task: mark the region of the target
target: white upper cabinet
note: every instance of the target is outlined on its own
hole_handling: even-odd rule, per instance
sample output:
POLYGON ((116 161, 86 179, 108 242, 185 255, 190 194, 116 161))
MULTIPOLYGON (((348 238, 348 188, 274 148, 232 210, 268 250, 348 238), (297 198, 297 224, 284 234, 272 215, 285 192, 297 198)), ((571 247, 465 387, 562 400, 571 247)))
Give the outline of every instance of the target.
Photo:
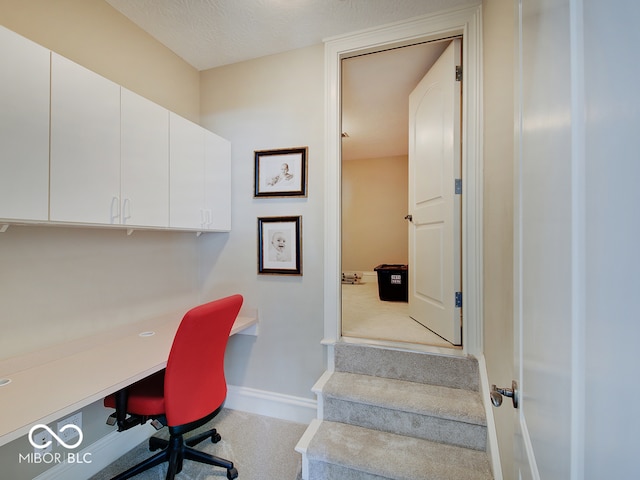
POLYGON ((205 228, 206 220, 204 209, 204 133, 203 128, 171 112, 170 117, 170 226, 174 228, 194 229, 201 230, 205 228))
POLYGON ((133 226, 169 227, 169 111, 162 107, 122 87, 121 92, 121 206, 121 224, 133 226))
POLYGON ((0 26, 0 121, 0 219, 18 219, 36 221, 46 221, 48 217, 49 173, 49 87, 50 51, 0 26))
POLYGON ((205 183, 205 193, 206 230, 231 231, 231 146, 229 141, 211 132, 205 131, 205 171, 204 175, 205 183))
POLYGON ((191 229, 202 231, 229 231, 231 222, 230 197, 230 142, 198 125, 172 113, 170 117, 170 226, 174 228, 191 229))
POLYGON ((0 187, 0 223, 18 222, 113 226, 204 231, 225 231, 230 229, 230 145, 228 141, 107 79, 0 26, 0 187))
POLYGON ((59 55, 52 53, 51 81, 50 221, 96 224, 121 224, 120 191, 120 86, 97 74, 59 55))

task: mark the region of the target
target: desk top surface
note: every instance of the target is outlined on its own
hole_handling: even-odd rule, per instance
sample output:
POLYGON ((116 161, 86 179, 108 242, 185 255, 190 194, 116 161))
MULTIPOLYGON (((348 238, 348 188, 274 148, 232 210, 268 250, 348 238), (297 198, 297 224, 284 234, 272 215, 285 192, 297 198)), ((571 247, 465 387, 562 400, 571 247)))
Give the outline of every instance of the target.
MULTIPOLYGON (((0 384, 7 379, 11 381, 0 387, 0 403, 3 413, 0 417, 0 446, 25 435, 33 425, 52 422, 96 401, 165 367, 172 342, 183 315, 179 313, 173 313, 149 320, 127 325, 102 334, 76 340, 44 349, 34 353, 0 361, 0 384)), ((232 328, 231 335, 257 323, 256 316, 243 316, 242 311, 232 328)))

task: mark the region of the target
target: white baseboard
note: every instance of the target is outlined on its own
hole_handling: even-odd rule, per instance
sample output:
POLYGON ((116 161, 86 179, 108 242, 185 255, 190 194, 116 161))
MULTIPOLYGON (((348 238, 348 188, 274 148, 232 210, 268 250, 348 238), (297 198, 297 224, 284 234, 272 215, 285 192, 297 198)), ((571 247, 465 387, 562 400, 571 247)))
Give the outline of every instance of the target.
POLYGON ((363 283, 366 283, 377 282, 377 272, 373 271, 366 271, 362 272, 362 277, 363 283))
MULTIPOLYGON (((113 431, 75 454, 75 458, 90 460, 90 462, 78 463, 60 463, 37 476, 34 480, 57 480, 61 478, 68 480, 86 480, 100 471, 154 434, 156 430, 149 423, 123 432, 113 431)), ((307 424, 316 418, 317 402, 314 400, 244 387, 228 385, 228 390, 225 408, 307 424)))
POLYGON ((316 417, 317 409, 317 401, 315 400, 245 387, 241 387, 228 385, 228 391, 225 403, 225 408, 277 418, 294 422, 308 424, 316 417))

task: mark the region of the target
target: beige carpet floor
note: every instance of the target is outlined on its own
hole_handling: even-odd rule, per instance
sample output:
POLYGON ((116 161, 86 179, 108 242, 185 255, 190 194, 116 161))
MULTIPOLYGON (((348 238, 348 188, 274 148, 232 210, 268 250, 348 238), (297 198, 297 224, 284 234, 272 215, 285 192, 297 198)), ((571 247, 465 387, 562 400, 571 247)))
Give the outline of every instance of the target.
MULTIPOLYGON (((196 431, 215 427, 223 438, 216 445, 207 440, 197 446, 199 450, 231 460, 239 473, 238 480, 266 480, 271 479, 294 480, 299 479, 301 474, 301 456, 293 449, 306 429, 306 425, 233 410, 223 409, 208 425, 196 431)), ((148 448, 148 442, 144 442, 94 476, 89 480, 104 480, 109 479, 152 455, 148 448)), ((182 472, 176 476, 176 480, 203 480, 226 479, 226 470, 190 461, 186 461, 182 472)), ((134 477, 137 480, 164 480, 166 473, 166 462, 134 477)), ((168 430, 164 428, 156 435, 168 439, 168 430)))
POLYGON ((448 342, 408 316, 408 303, 402 302, 381 301, 379 298, 377 280, 375 276, 365 275, 362 284, 342 284, 342 332, 343 336, 385 341, 408 343, 450 348, 457 348, 448 342))

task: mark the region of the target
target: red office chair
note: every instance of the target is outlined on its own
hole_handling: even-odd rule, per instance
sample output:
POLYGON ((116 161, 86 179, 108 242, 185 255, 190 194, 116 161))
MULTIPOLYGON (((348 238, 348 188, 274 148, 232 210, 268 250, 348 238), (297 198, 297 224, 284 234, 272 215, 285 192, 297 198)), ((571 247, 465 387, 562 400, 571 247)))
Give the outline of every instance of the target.
POLYGON ((235 479, 239 475, 232 462, 190 448, 208 438, 217 443, 221 438, 215 428, 186 440, 183 435, 203 425, 216 416, 221 409, 227 393, 227 387, 224 372, 224 355, 229 335, 243 301, 242 295, 234 295, 193 308, 186 313, 176 333, 168 359, 166 369, 142 380, 117 393, 104 398, 104 406, 116 409, 116 413, 110 417, 110 424, 118 423, 119 431, 152 419, 157 427, 168 424, 170 436, 169 441, 153 437, 149 441, 150 450, 164 449, 157 454, 117 476, 114 480, 124 480, 166 461, 169 463, 166 479, 170 480, 182 470, 183 458, 226 468, 228 479, 235 479))

